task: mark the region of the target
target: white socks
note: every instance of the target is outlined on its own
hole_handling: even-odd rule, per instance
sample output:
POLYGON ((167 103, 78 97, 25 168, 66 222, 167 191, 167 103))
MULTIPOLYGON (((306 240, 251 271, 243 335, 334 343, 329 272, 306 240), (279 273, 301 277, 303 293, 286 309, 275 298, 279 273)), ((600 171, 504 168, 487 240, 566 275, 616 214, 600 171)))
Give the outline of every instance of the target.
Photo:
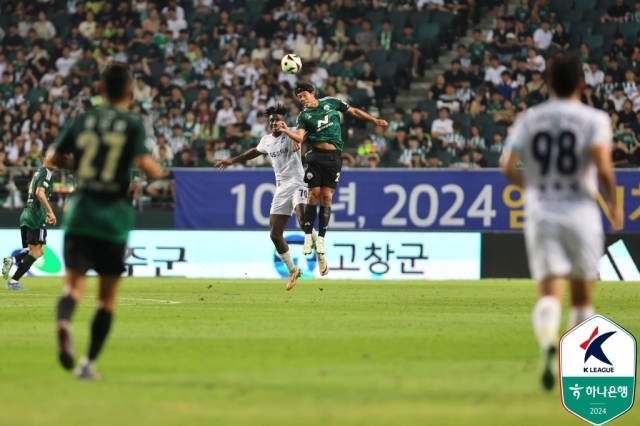
POLYGON ((556 298, 552 296, 544 296, 538 300, 533 310, 533 323, 534 331, 540 345, 541 349, 545 350, 552 346, 556 346, 558 341, 558 335, 561 317, 561 302, 556 298))
POLYGON ((285 252, 287 253, 279 254, 279 255, 287 267, 290 273, 296 270, 296 267, 292 259, 290 251, 285 252))
POLYGON ((589 318, 595 314, 595 310, 593 306, 585 306, 583 307, 572 307, 570 312, 568 324, 568 329, 571 329, 582 322, 589 318))
POLYGON ((311 233, 312 239, 312 241, 316 241, 318 237, 318 235, 315 229, 312 229, 312 235, 311 233))

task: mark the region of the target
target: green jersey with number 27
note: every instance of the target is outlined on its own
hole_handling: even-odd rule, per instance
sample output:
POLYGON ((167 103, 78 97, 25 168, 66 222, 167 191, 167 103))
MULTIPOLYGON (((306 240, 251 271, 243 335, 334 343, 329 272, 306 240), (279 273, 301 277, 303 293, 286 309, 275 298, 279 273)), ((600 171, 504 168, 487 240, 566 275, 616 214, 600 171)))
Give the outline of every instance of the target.
POLYGON ((325 142, 333 144, 338 150, 342 151, 344 144, 342 140, 342 130, 340 124, 340 116, 339 112, 345 112, 349 109, 349 105, 339 99, 331 97, 326 97, 318 100, 318 106, 312 109, 306 108, 298 115, 296 127, 299 129, 304 129, 307 133, 307 141, 312 144, 316 142, 325 142))
POLYGON ((146 131, 140 115, 119 110, 113 107, 106 107, 90 110, 76 117, 61 133, 54 143, 57 152, 74 154, 74 173, 76 177, 77 186, 69 201, 68 208, 63 221, 63 227, 68 234, 92 237, 115 243, 126 243, 129 232, 133 227, 135 219, 135 213, 127 197, 133 163, 136 156, 149 153, 146 143, 146 131))

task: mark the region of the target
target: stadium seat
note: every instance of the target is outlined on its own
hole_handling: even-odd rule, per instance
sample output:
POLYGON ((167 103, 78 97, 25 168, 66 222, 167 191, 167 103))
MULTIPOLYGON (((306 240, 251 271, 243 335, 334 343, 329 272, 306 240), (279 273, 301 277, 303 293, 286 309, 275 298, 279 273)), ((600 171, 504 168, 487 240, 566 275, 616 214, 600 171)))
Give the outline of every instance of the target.
POLYGON ((183 95, 184 99, 185 99, 185 103, 187 106, 191 106, 195 100, 196 100, 198 95, 199 89, 198 87, 192 87, 185 91, 183 95))
POLYGON ((502 154, 498 152, 486 151, 484 156, 488 167, 498 167, 501 155, 502 154))
POLYGON ((421 46, 423 42, 432 43, 438 41, 441 30, 440 24, 436 23, 432 23, 428 24, 423 24, 419 29, 417 35, 418 40, 421 46))
POLYGON ((570 10, 568 11, 562 15, 562 20, 568 22, 572 24, 577 24, 583 21, 583 11, 579 10, 570 10))
POLYGON ((442 164, 443 167, 449 167, 453 159, 452 155, 447 151, 438 151, 437 155, 439 160, 442 164))
POLYGON ((640 32, 640 22, 625 22, 619 24, 618 30, 625 38, 629 40, 633 38, 634 42, 640 32))
POLYGON ((395 81, 396 76, 397 72, 397 64, 389 61, 382 64, 378 70, 377 73, 380 78, 384 80, 385 79, 395 81))
POLYGON ((333 64, 332 64, 329 69, 329 73, 331 74, 340 75, 344 69, 344 66, 342 62, 338 62, 333 64))
POLYGON ((412 25, 416 32, 421 26, 430 22, 431 15, 430 11, 423 11, 421 12, 417 12, 411 13, 409 17, 409 21, 412 25))
POLYGON ((219 50, 212 50, 207 53, 207 57, 217 66, 219 65, 223 62, 224 54, 226 52, 219 50))
POLYGON ((394 32, 400 31, 400 35, 404 27, 408 20, 409 14, 408 12, 399 12, 395 11, 388 14, 387 17, 390 21, 393 28, 394 32))
POLYGON ((606 11, 607 10, 603 11, 599 9, 595 9, 593 10, 589 10, 584 12, 583 17, 583 22, 591 22, 589 23, 599 22, 603 16, 606 11))
POLYGON ((389 60, 397 65, 398 69, 410 69, 412 65, 412 55, 410 51, 402 50, 392 50, 389 55, 389 60))
POLYGON ((383 10, 370 10, 365 13, 365 19, 366 19, 371 22, 372 26, 373 27, 379 25, 381 25, 385 17, 385 11, 383 10))
POLYGON ((593 32, 595 34, 600 34, 606 37, 613 37, 617 30, 617 23, 605 22, 597 22, 594 27, 593 32))
POLYGON ((30 109, 32 113, 38 110, 40 103, 46 101, 48 96, 48 90, 41 88, 32 88, 26 93, 25 99, 30 103, 30 109))
POLYGON ((553 13, 557 13, 555 14, 560 15, 565 11, 574 9, 573 8, 573 1, 571 0, 564 0, 562 1, 557 1, 549 2, 550 7, 553 13))
POLYGON ((356 107, 361 107, 366 106, 370 103, 370 99, 365 89, 355 87, 350 89, 349 90, 349 95, 351 98, 351 104, 356 107))
POLYGON ((603 46, 604 44, 604 35, 600 34, 592 34, 584 36, 584 37, 582 41, 584 43, 591 49, 595 49, 603 46))
POLYGON ((374 69, 377 69, 379 65, 383 63, 387 60, 389 56, 389 52, 385 50, 372 50, 367 53, 367 59, 371 64, 374 69))
MULTIPOLYGON (((575 10, 578 11, 584 11, 594 9, 597 7, 597 0, 580 0, 575 3, 575 10)), ((562 1, 558 2, 553 2, 562 4, 565 3, 570 3, 567 1, 562 1)))
POLYGON ((462 134, 466 136, 470 135, 469 134, 473 119, 470 115, 462 113, 457 113, 459 114, 454 114, 450 117, 454 122, 458 122, 461 124, 462 128, 462 134))
POLYGON ((428 112, 429 116, 434 118, 437 117, 438 111, 437 105, 437 101, 435 100, 429 100, 425 99, 418 102, 418 108, 422 111, 424 111, 428 112))
POLYGON ((473 123, 479 127, 481 131, 488 125, 492 124, 493 122, 493 116, 489 114, 477 114, 473 120, 473 123))

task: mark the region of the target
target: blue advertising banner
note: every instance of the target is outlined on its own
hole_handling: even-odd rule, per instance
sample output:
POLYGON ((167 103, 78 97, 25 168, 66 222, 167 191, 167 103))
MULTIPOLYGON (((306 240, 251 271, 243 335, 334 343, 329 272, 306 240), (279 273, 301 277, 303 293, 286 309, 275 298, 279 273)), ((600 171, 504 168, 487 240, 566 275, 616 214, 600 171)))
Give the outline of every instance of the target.
MULTIPOLYGON (((340 177, 340 182, 333 199, 331 229, 465 231, 520 231, 524 224, 524 200, 522 190, 508 183, 498 170, 459 171, 439 170, 344 170, 340 177)), ((229 170, 223 171, 201 170, 175 170, 177 201, 175 211, 175 225, 177 229, 267 229, 269 224, 269 210, 273 194, 276 188, 272 170, 229 170)), ((624 232, 640 232, 640 171, 619 171, 617 175, 618 183, 618 197, 623 203, 625 215, 624 232)), ((606 231, 611 229, 604 201, 600 195, 598 201, 603 210, 603 221, 606 231)), ((289 229, 296 228, 295 219, 289 222, 289 229)))

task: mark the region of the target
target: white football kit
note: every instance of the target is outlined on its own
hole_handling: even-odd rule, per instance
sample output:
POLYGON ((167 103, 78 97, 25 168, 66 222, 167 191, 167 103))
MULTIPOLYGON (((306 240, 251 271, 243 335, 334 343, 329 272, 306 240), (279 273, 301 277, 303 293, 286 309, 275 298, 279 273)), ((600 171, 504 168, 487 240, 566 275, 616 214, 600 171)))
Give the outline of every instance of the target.
POLYGON ((307 194, 307 189, 303 179, 304 173, 300 151, 293 152, 292 148, 295 142, 285 134, 283 133, 276 137, 271 134, 263 136, 256 148, 259 152, 267 154, 272 162, 275 174, 277 186, 271 206, 270 214, 290 216, 295 211, 295 207, 299 204, 306 204, 307 194))
POLYGON ((550 100, 524 113, 515 123, 506 143, 506 148, 519 152, 524 164, 523 173, 526 197, 525 212, 526 216, 525 235, 530 271, 536 282, 555 275, 589 280, 598 278, 598 263, 604 251, 604 238, 600 213, 596 200, 598 184, 597 171, 590 157, 590 148, 596 145, 611 145, 613 137, 609 118, 607 114, 577 102, 566 100, 550 100))

